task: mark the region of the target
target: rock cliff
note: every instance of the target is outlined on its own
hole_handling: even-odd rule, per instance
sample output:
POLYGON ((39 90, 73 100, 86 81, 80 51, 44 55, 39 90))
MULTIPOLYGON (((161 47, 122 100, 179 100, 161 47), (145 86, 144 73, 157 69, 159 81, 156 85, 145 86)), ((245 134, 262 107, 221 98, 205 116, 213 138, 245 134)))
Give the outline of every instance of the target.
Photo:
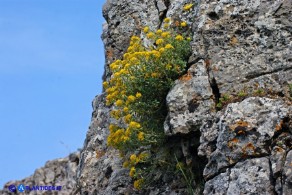
POLYGON ((28 194, 32 195, 37 194, 61 194, 65 195, 69 194, 73 194, 74 190, 74 186, 76 186, 76 171, 78 167, 80 155, 80 152, 76 152, 71 154, 67 157, 53 160, 47 162, 44 167, 35 170, 35 172, 30 176, 19 181, 11 181, 5 184, 3 190, 0 190, 0 195, 19 194, 28 194), (20 193, 18 192, 11 192, 9 186, 13 185, 16 187, 21 184, 27 186, 61 186, 61 191, 32 191, 28 192, 28 191, 20 193))
MULTIPOLYGON (((121 59, 127 48, 132 35, 140 36, 144 41, 142 30, 145 25, 158 30, 163 24, 164 18, 169 17, 175 20, 186 21, 190 27, 193 35, 191 44, 192 52, 187 65, 189 65, 187 79, 178 79, 166 97, 168 113, 164 123, 164 131, 169 140, 162 150, 172 150, 190 166, 196 178, 193 182, 195 194, 228 194, 232 195, 247 194, 292 194, 292 106, 291 102, 292 64, 292 0, 269 1, 263 0, 108 0, 103 7, 103 15, 106 20, 102 37, 104 43, 106 62, 103 80, 109 80, 111 73, 108 65, 116 60, 121 59), (181 8, 188 3, 194 4, 191 11, 187 13, 181 8)), ((105 92, 94 99, 92 119, 83 148, 79 156, 48 162, 45 167, 37 170, 34 175, 24 180, 34 184, 59 184, 65 186, 63 193, 72 194, 187 194, 188 190, 182 178, 160 172, 153 178, 155 182, 146 189, 139 191, 134 189, 131 179, 128 174, 129 170, 123 167, 118 151, 108 147, 106 141, 110 119, 109 113, 112 108, 105 106, 105 92), (76 170, 76 177, 72 176, 76 170)))

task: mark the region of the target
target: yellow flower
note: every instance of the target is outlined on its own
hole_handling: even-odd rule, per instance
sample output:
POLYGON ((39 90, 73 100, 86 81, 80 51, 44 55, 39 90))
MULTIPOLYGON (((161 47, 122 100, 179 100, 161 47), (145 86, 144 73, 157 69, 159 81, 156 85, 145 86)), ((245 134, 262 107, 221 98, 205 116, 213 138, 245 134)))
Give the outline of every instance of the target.
POLYGON ((145 152, 141 152, 143 153, 139 154, 138 159, 139 157, 139 161, 144 161, 149 157, 149 153, 145 152))
POLYGON ((112 70, 116 70, 120 67, 115 63, 112 63, 111 65, 110 63, 110 69, 112 70))
POLYGON ((165 48, 160 48, 159 51, 161 53, 163 53, 165 50, 165 48))
POLYGON ((126 74, 129 72, 124 69, 121 69, 120 72, 121 75, 126 74))
POLYGON ((133 177, 136 171, 135 167, 131 167, 129 175, 131 176, 129 177, 133 177))
POLYGON ((138 98, 142 97, 142 94, 138 92, 136 94, 136 98, 138 98))
POLYGON ((130 138, 127 136, 123 136, 123 141, 125 142, 129 140, 130 138))
POLYGON ((179 35, 178 34, 175 38, 175 40, 182 41, 184 39, 183 36, 179 35))
POLYGON ((167 23, 166 24, 165 23, 163 27, 165 28, 168 28, 169 26, 169 24, 167 23))
POLYGON ((165 49, 174 49, 174 48, 171 44, 167 44, 165 47, 165 49))
POLYGON ((126 160, 123 164, 124 169, 125 168, 129 167, 129 162, 127 161, 126 160))
POLYGON ((170 35, 170 33, 168 32, 164 32, 160 35, 164 38, 171 36, 170 35))
POLYGON ((125 122, 128 123, 130 122, 132 116, 130 115, 132 114, 127 114, 124 118, 125 122))
POLYGON ((151 53, 148 51, 146 53, 145 51, 145 56, 146 60, 148 60, 150 56, 151 53))
POLYGON ((129 110, 129 108, 128 107, 124 107, 123 110, 123 111, 127 113, 129 110))
POLYGON ((149 31, 149 27, 148 26, 144 28, 143 31, 144 33, 148 33, 149 31))
POLYGON ((152 32, 148 33, 147 36, 146 34, 147 38, 149 38, 149 39, 154 37, 156 35, 152 32))
POLYGON ((120 64, 123 62, 120 60, 116 60, 115 63, 120 64))
POLYGON ((138 140, 143 141, 144 139, 144 133, 143 132, 139 132, 138 135, 138 140))
POLYGON ((127 59, 131 56, 130 55, 129 53, 125 53, 123 56, 124 59, 127 59))
POLYGON ((116 102, 116 106, 120 106, 119 107, 123 105, 123 101, 121 100, 117 100, 116 102))
POLYGON ((157 45, 159 45, 165 42, 164 41, 163 39, 157 39, 156 42, 157 45))
POLYGON ((132 154, 130 157, 130 161, 132 164, 136 164, 138 161, 136 154, 132 154))
POLYGON ((106 90, 107 93, 111 93, 115 91, 117 89, 115 87, 111 87, 106 90))
POLYGON ((193 4, 186 4, 183 8, 183 10, 187 11, 190 10, 193 6, 193 4))
POLYGON ((118 77, 122 74, 120 72, 116 72, 116 74, 115 72, 113 76, 116 77, 118 77))
POLYGON ((124 130, 123 129, 119 129, 115 132, 115 136, 119 137, 120 136, 124 133, 124 130))
POLYGON ((181 25, 181 27, 186 27, 187 25, 187 23, 186 22, 182 22, 181 25))
POLYGON ((139 61, 136 57, 132 57, 130 60, 131 63, 133 64, 137 64, 139 61))
POLYGON ((175 65, 174 67, 177 72, 181 72, 181 67, 179 65, 175 65))
POLYGON ((131 66, 130 65, 128 62, 125 66, 125 69, 127 69, 131 66))
POLYGON ((131 131, 130 128, 127 128, 125 132, 126 137, 127 136, 130 136, 131 135, 131 131))
POLYGON ((106 88, 108 87, 109 83, 105 81, 104 83, 103 81, 103 87, 106 88))
POLYGON ((116 119, 118 119, 120 116, 120 111, 118 110, 112 110, 110 114, 110 115, 116 119))
POLYGON ((165 23, 169 23, 171 19, 169 18, 165 18, 164 21, 165 23))
POLYGON ((134 183, 134 188, 138 189, 139 191, 141 189, 144 182, 144 179, 137 179, 139 180, 135 180, 134 183))
POLYGON ((189 37, 186 38, 188 39, 186 40, 191 41, 191 38, 189 37))
POLYGON ((112 135, 109 135, 107 138, 107 145, 110 145, 108 146, 113 145, 113 143, 112 138, 113 140, 112 135))
POLYGON ((141 125, 138 123, 134 121, 131 121, 129 124, 129 128, 135 128, 133 129, 137 128, 141 128, 141 125))
POLYGON ((131 41, 135 43, 141 40, 140 39, 140 38, 136 36, 132 36, 131 39, 131 41))
POLYGON ((109 127, 110 132, 113 132, 114 131, 116 126, 112 124, 110 124, 109 127))
POLYGON ((151 73, 151 77, 156 78, 160 77, 159 76, 159 74, 154 72, 155 73, 151 73))
POLYGON ((134 51, 134 47, 133 46, 129 46, 131 47, 128 47, 127 52, 133 52, 134 51))
POLYGON ((128 101, 130 102, 134 102, 136 99, 136 97, 132 95, 128 96, 128 101))
POLYGON ((161 56, 159 51, 153 50, 152 53, 156 58, 159 58, 161 56))
POLYGON ((159 28, 156 32, 156 34, 160 35, 163 31, 160 29, 159 28))

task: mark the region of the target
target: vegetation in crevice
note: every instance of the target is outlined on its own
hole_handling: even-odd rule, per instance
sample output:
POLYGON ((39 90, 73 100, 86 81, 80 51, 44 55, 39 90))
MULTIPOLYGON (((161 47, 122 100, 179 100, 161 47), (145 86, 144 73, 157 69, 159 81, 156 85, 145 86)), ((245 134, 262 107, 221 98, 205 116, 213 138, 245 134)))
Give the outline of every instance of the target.
POLYGON ((109 126, 110 133, 107 140, 108 145, 113 147, 119 150, 124 162, 123 166, 130 169, 129 175, 134 178, 134 188, 141 189, 152 182, 157 169, 174 172, 173 168, 175 165, 174 156, 170 157, 169 151, 160 150, 165 143, 165 138, 163 125, 167 112, 165 99, 168 92, 173 85, 175 80, 181 76, 186 71, 187 65, 187 61, 191 51, 190 42, 191 40, 183 30, 189 26, 186 22, 182 21, 171 26, 172 22, 170 18, 164 18, 164 28, 153 31, 148 27, 143 28, 144 37, 151 43, 146 46, 141 38, 136 36, 132 36, 127 52, 123 55, 123 59, 116 61, 109 65, 112 73, 111 79, 103 83, 105 89, 107 94, 106 99, 106 104, 113 107, 111 114, 111 123, 109 126))
MULTIPOLYGON (((283 92, 276 92, 266 88, 257 88, 250 91, 251 90, 248 91, 244 89, 240 91, 236 94, 231 94, 233 95, 226 93, 221 95, 217 104, 216 105, 216 109, 219 110, 220 110, 226 106, 230 103, 240 102, 241 101, 249 97, 266 97, 274 99, 280 97, 284 98, 289 99, 283 92)), ((292 97, 292 83, 290 86, 289 84, 290 92, 290 97, 292 97)))

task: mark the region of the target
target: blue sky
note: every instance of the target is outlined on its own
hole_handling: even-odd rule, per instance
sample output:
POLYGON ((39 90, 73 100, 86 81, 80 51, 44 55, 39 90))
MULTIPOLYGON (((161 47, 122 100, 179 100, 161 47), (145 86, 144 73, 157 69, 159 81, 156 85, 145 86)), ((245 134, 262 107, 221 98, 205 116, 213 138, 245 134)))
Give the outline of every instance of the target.
POLYGON ((91 102, 95 96, 101 92, 101 80, 104 63, 104 51, 101 37, 103 19, 101 9, 105 0, 0 0, 0 128, 1 132, 0 141, 0 189, 8 180, 18 180, 33 174, 34 170, 44 165, 46 161, 65 156, 82 147, 90 121, 92 109, 91 102))

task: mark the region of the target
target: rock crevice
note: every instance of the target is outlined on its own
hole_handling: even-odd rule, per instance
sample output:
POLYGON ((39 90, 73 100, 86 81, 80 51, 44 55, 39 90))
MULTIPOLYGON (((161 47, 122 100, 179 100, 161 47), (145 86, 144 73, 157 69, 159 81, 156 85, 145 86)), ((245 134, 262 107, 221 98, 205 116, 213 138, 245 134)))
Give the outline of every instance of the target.
MULTIPOLYGON (((189 60, 185 79, 177 79, 166 97, 168 111, 164 126, 164 131, 168 141, 162 150, 166 152, 168 147, 181 159, 185 160, 195 175, 199 171, 193 186, 197 187, 196 194, 238 195, 243 194, 276 194, 287 195, 292 193, 292 103, 288 84, 292 84, 292 0, 267 1, 263 0, 151 0, 147 1, 133 0, 108 0, 103 7, 103 14, 106 20, 102 37, 104 43, 106 63, 103 79, 107 82, 111 75, 109 64, 123 56, 132 35, 140 36, 147 43, 142 31, 143 27, 149 26, 151 30, 158 30, 163 24, 164 17, 170 17, 174 21, 187 21, 192 39, 192 53, 189 60), (219 110, 216 106, 225 95, 235 98, 227 101, 219 110), (190 11, 183 10, 183 6, 190 3, 194 4, 190 11)), ((189 190, 180 180, 169 175, 157 173, 157 182, 142 191, 135 190, 127 169, 123 168, 118 151, 107 147, 108 125, 111 121, 109 113, 112 108, 105 106, 105 93, 94 98, 92 120, 80 156, 57 160, 57 165, 65 169, 56 168, 54 163, 37 170, 33 176, 26 179, 32 183, 58 183, 66 186, 66 194, 99 194, 104 195, 113 194, 186 194, 189 190)), ((5 189, 3 194, 10 194, 5 189)))

